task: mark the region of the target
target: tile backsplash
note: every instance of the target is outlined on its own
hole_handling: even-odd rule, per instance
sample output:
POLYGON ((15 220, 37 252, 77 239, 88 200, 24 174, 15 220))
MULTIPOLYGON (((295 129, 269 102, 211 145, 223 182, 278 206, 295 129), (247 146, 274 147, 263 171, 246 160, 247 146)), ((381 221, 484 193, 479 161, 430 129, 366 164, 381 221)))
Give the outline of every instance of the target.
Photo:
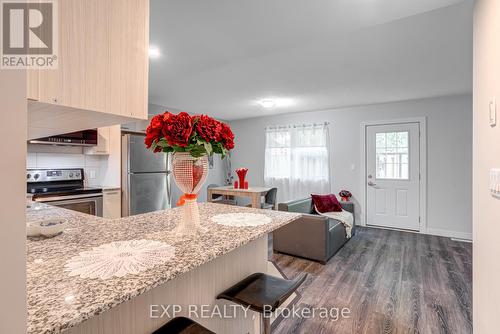
POLYGON ((80 147, 72 147, 33 145, 28 145, 27 162, 27 169, 33 169, 38 168, 42 169, 59 168, 83 168, 85 173, 85 179, 88 186, 96 186, 104 184, 103 176, 106 167, 108 158, 107 156, 89 155, 83 154, 83 149, 80 147))

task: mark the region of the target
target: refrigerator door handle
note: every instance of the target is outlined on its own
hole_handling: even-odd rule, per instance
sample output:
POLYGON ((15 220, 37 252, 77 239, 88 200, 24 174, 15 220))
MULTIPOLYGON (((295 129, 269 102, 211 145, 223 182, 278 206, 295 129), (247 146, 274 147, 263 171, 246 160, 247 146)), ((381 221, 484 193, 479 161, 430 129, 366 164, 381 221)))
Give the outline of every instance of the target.
POLYGON ((122 159, 121 163, 122 167, 121 179, 122 183, 122 217, 128 217, 130 214, 130 177, 129 173, 130 157, 130 134, 123 134, 122 137, 122 159))
POLYGON ((169 171, 167 171, 166 176, 166 188, 167 196, 166 201, 167 199, 167 203, 166 207, 168 208, 172 208, 171 188, 171 183, 170 176, 171 172, 169 171))

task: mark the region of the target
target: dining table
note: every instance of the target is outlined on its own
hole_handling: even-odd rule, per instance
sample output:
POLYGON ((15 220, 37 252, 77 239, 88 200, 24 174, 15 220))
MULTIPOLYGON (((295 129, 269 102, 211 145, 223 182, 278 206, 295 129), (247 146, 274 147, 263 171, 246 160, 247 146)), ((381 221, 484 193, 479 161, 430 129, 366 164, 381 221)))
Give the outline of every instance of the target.
POLYGON ((256 208, 261 208, 261 204, 262 196, 265 196, 271 189, 271 187, 253 186, 249 187, 246 189, 235 188, 234 186, 222 186, 218 187, 208 188, 208 201, 211 202, 213 201, 213 195, 218 195, 240 197, 246 197, 251 199, 251 207, 256 208))

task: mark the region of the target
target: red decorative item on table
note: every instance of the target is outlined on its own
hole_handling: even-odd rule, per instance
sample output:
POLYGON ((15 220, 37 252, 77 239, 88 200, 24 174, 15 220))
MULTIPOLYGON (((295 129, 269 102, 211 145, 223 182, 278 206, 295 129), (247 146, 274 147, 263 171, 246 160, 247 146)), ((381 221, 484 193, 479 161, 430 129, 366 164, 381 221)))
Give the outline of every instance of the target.
POLYGON ((248 170, 248 168, 240 168, 236 170, 239 180, 238 184, 240 189, 246 189, 248 188, 248 183, 244 183, 246 182, 245 180, 248 170), (245 184, 247 185, 246 188, 245 188, 245 184))
POLYGON ((340 198, 341 196, 342 201, 349 201, 349 200, 352 196, 351 192, 350 192, 347 190, 341 190, 339 193, 340 198))
POLYGON ((145 146, 156 152, 173 153, 173 173, 174 181, 184 194, 179 199, 177 206, 184 206, 182 221, 178 227, 181 232, 192 232, 200 227, 200 223, 197 202, 197 194, 205 181, 208 173, 208 155, 220 154, 222 158, 234 147, 234 135, 228 125, 205 115, 192 116, 185 112, 174 114, 167 112, 153 117, 146 131, 145 146))

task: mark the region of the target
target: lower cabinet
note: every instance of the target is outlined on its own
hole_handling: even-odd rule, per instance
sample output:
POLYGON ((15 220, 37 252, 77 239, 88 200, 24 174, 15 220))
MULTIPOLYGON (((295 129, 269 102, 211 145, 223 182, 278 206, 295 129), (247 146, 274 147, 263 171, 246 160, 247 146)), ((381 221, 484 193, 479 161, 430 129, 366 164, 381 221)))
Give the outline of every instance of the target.
POLYGON ((121 218, 121 189, 103 189, 103 217, 110 219, 121 218))

